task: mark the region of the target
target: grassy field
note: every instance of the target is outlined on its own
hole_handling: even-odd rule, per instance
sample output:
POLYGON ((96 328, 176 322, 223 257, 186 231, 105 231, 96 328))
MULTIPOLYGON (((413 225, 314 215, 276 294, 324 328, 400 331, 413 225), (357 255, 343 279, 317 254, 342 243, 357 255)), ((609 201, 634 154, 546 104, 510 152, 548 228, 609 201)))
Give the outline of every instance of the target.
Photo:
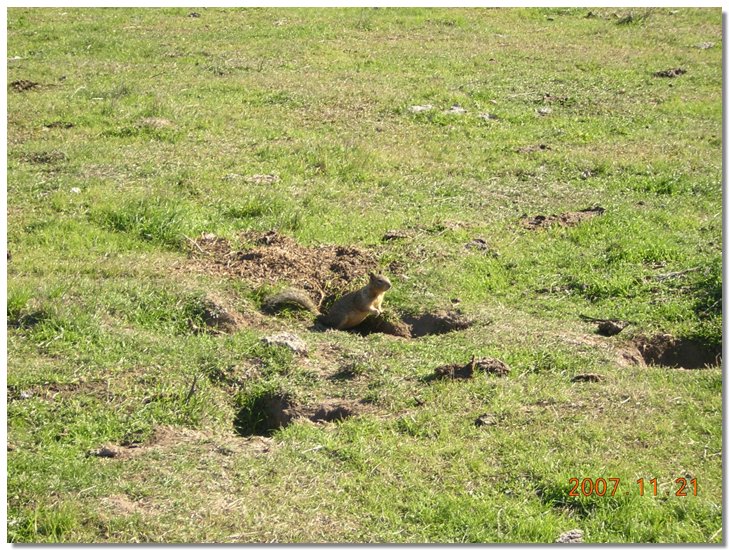
MULTIPOLYGON (((8 9, 8 540, 14 542, 552 542, 563 532, 580 528, 586 542, 722 542, 722 375, 695 362, 721 345, 722 22, 720 9, 173 9, 15 9, 8 9), (236 274, 225 258, 245 258, 260 233, 274 230, 294 250, 313 259, 336 246, 362 252, 393 281, 383 306, 390 317, 450 311, 473 322, 467 329, 409 339, 388 335, 312 330, 312 314, 261 314, 263 299, 292 281, 236 274), (263 405, 278 396, 302 412, 326 403, 347 403, 357 414, 329 423, 298 418, 276 430, 263 405), (432 379, 437 366, 467 363, 472 357, 500 359, 511 369, 507 376, 480 374, 464 380, 432 379), (571 496, 572 479, 621 478, 616 494, 571 496), (295 334, 309 347, 305 356, 260 341, 283 330, 295 334), (616 336, 602 336, 579 315, 630 322, 616 336), (209 322, 211 307, 233 319, 222 329, 209 322), (644 356, 657 341, 678 343, 676 350, 644 356), (688 482, 687 496, 676 496, 680 476, 688 482), (218 257, 206 247, 210 242, 231 252, 218 257), (573 382, 575 375, 592 373, 596 382, 573 382), (657 364, 674 354, 672 368, 657 364)), ((364 283, 360 272, 332 287, 338 292, 364 283)))

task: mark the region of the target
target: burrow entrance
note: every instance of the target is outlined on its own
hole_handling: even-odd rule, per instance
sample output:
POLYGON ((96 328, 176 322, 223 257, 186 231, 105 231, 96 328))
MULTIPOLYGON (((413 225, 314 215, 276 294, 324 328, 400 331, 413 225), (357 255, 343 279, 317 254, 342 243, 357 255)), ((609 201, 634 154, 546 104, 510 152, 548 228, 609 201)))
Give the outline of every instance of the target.
POLYGON ((239 410, 234 423, 236 432, 242 436, 260 435, 268 436, 277 430, 287 426, 297 419, 304 418, 316 423, 333 422, 361 414, 367 406, 361 402, 338 399, 328 399, 313 405, 298 405, 290 394, 271 392, 259 396, 253 399, 239 410))
POLYGON ((722 352, 720 345, 706 343, 698 340, 683 338, 679 338, 669 334, 660 333, 651 337, 642 335, 633 340, 634 345, 647 365, 652 365, 662 367, 692 369, 701 369, 721 366, 722 352))
POLYGON ((473 321, 457 311, 435 311, 416 315, 406 314, 399 317, 393 312, 377 317, 370 317, 351 331, 365 336, 375 333, 381 333, 406 338, 419 338, 425 336, 443 334, 454 331, 464 330, 473 325, 473 321))

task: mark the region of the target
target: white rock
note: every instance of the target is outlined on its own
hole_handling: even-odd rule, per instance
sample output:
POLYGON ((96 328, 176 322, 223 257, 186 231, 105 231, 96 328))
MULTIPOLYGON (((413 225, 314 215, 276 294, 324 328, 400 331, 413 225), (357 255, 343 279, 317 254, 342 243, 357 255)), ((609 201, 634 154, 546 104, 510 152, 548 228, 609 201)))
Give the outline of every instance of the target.
POLYGON ((427 105, 416 105, 412 106, 409 108, 410 112, 417 113, 429 111, 433 109, 433 106, 429 104, 425 104, 427 105))
POLYGON ((307 355, 308 351, 307 343, 295 334, 284 332, 267 336, 262 338, 261 341, 268 345, 273 345, 287 347, 295 353, 302 355, 307 355))
POLYGON ((447 114, 465 114, 467 111, 465 109, 458 105, 454 105, 447 111, 444 112, 447 114))

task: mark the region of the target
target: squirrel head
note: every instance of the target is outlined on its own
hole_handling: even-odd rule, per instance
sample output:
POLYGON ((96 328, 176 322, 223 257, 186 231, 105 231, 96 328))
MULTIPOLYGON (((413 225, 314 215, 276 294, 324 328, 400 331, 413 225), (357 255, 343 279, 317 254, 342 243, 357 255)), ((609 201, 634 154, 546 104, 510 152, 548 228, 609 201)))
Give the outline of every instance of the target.
POLYGON ((392 285, 389 279, 383 275, 379 275, 372 272, 369 272, 369 285, 374 288, 382 292, 386 291, 390 289, 392 285))

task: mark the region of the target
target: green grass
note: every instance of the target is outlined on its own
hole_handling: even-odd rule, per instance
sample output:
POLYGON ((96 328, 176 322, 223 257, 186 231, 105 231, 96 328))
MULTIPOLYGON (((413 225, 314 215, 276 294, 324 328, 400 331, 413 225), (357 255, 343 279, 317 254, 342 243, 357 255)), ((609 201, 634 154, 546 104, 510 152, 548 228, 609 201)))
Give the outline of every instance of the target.
POLYGON ((722 343, 721 192, 721 13, 719 9, 417 9, 200 9, 117 9, 8 9, 8 82, 31 80, 41 85, 29 91, 8 90, 8 440, 8 540, 12 542, 550 542, 568 529, 583 529, 586 542, 722 542, 721 369, 685 370, 621 365, 616 352, 638 334, 669 333, 713 346, 722 343), (211 232, 241 247, 240 232, 273 229, 308 245, 333 244, 372 247, 383 265, 400 264, 384 308, 415 313, 458 306, 477 323, 468 330, 410 340, 309 330, 306 316, 261 317, 256 310, 271 287, 192 268, 188 239, 211 232), (263 426, 256 403, 270 393, 285 393, 304 406, 330 399, 365 400, 364 414, 328 424, 295 422, 265 438, 246 436, 263 426), (472 355, 498 357, 512 368, 508 377, 428 382, 437 365, 467 361, 472 355), (528 231, 521 218, 580 210, 597 204, 606 212, 575 226, 528 231), (222 304, 243 320, 233 333, 198 332, 208 298, 222 304), (569 496, 572 477, 619 477, 621 491, 613 496, 569 496), (259 338, 285 329, 307 341, 308 358, 265 347, 259 338), (630 320, 628 329, 611 339, 597 337, 579 315, 630 320), (126 443, 128 456, 110 460, 86 455, 89 450, 126 443), (676 497, 675 478, 695 477, 699 496, 676 497), (660 495, 638 495, 639 478, 659 480, 660 495), (605 376, 601 383, 571 383, 572 376, 588 371, 605 376), (412 238, 382 242, 386 230, 411 230, 412 238), (680 66, 687 72, 676 78, 656 78, 654 72, 680 66), (491 254, 464 246, 477 237, 487 241, 491 254), (474 419, 488 411, 497 425, 477 428, 474 419), (426 103, 434 109, 414 114, 409 107, 426 103), (468 111, 463 115, 445 114, 456 103, 468 111))

